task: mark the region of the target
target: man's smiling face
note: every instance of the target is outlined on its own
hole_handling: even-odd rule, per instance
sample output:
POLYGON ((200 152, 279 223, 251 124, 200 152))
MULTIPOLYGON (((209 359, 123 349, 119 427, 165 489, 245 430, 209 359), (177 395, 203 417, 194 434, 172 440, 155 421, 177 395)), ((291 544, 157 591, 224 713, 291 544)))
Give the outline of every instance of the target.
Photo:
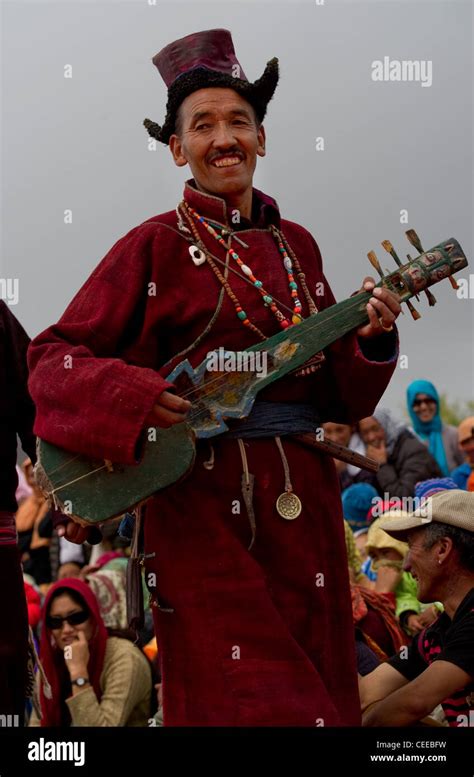
POLYGON ((429 548, 425 547, 425 533, 423 528, 410 530, 407 540, 409 549, 404 564, 404 569, 410 572, 416 581, 418 590, 417 595, 418 602, 429 603, 435 601, 437 597, 437 593, 436 588, 441 571, 439 567, 436 553, 439 543, 435 543, 433 547, 429 548))
POLYGON ((223 197, 227 195, 241 197, 251 188, 257 156, 265 156, 265 132, 263 126, 259 127, 253 107, 233 89, 212 87, 198 90, 187 97, 180 106, 177 133, 170 137, 170 146, 176 165, 181 166, 189 164, 195 181, 200 190, 223 197))

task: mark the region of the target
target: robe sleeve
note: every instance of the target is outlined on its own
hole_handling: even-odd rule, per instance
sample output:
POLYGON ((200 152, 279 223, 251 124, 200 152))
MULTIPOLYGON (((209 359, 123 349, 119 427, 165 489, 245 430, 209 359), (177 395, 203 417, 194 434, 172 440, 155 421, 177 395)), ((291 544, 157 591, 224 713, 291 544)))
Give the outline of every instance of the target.
POLYGON ((116 356, 127 332, 135 325, 145 304, 150 276, 156 225, 137 226, 115 244, 72 301, 57 324, 51 326, 33 340, 28 353, 30 373, 29 387, 37 412, 34 430, 37 436, 59 446, 83 455, 109 459, 121 464, 134 464, 138 460, 145 420, 162 392, 174 386, 152 369, 128 364, 116 356))

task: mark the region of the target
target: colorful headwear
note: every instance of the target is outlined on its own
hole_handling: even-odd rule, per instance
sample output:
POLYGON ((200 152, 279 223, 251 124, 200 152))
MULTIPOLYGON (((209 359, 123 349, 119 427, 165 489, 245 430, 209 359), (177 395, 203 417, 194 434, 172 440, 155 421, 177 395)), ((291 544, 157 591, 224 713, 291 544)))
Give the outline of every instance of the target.
POLYGON ((266 113, 267 106, 273 95, 279 79, 278 59, 274 58, 269 61, 262 76, 254 82, 249 82, 239 62, 236 57, 230 31, 221 28, 196 32, 169 44, 152 58, 168 89, 167 111, 164 124, 161 126, 149 119, 144 119, 144 124, 149 134, 154 138, 166 144, 175 130, 175 122, 178 108, 185 98, 195 91, 204 88, 212 87, 231 88, 251 104, 255 109, 258 119, 262 121, 266 113))
POLYGON ((461 421, 458 427, 458 440, 459 444, 465 442, 474 436, 474 415, 466 418, 461 421))
POLYGON ((73 591, 80 595, 89 611, 93 626, 93 635, 88 644, 90 653, 88 665, 88 675, 98 700, 101 698, 100 677, 102 672, 108 634, 101 615, 98 602, 91 588, 83 581, 77 578, 65 578, 53 584, 48 591, 42 609, 42 629, 40 647, 40 656, 44 671, 51 687, 52 698, 46 698, 42 684, 40 693, 41 715, 41 726, 63 726, 68 724, 64 719, 63 708, 64 700, 62 696, 64 680, 68 678, 63 652, 56 644, 50 630, 46 624, 46 616, 49 612, 51 601, 58 589, 65 589, 64 592, 73 591))
POLYGON ((404 511, 391 509, 386 512, 372 523, 369 529, 367 540, 367 551, 370 556, 374 549, 390 548, 397 551, 400 555, 403 561, 408 551, 408 547, 406 543, 394 538, 384 531, 382 523, 391 519, 393 524, 397 520, 401 520, 408 517, 408 513, 404 511))
POLYGON ((344 490, 341 497, 344 517, 353 530, 366 527, 368 523, 367 517, 368 513, 374 504, 374 500, 377 500, 378 494, 375 488, 371 485, 367 483, 356 483, 344 490))
POLYGON ((401 433, 406 430, 406 426, 402 422, 398 421, 388 409, 380 408, 373 413, 373 416, 383 428, 385 433, 385 443, 388 456, 392 455, 397 441, 401 433))
POLYGON ((408 410, 415 432, 423 440, 428 441, 428 445, 429 451, 437 462, 443 475, 449 475, 449 468, 442 438, 442 423, 440 415, 440 405, 438 392, 432 383, 426 380, 415 380, 407 387, 407 400, 408 410), (425 394, 436 401, 437 406, 436 412, 431 421, 427 422, 421 421, 413 408, 413 404, 418 394, 425 394))
POLYGON ((426 499, 436 493, 447 490, 451 490, 459 488, 455 481, 449 477, 444 478, 434 478, 423 481, 419 481, 415 486, 415 496, 419 499, 426 499))

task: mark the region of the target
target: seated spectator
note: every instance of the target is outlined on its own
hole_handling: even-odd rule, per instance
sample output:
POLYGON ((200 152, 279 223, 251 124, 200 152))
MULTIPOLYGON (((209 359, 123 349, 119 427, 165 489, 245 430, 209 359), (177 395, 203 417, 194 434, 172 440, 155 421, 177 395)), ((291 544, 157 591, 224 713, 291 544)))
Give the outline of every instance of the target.
POLYGON ((45 594, 52 579, 50 556, 50 539, 42 536, 39 530, 42 522, 49 512, 49 504, 34 480, 33 465, 29 458, 23 462, 22 468, 28 485, 31 489, 31 494, 22 501, 16 514, 16 522, 21 559, 24 572, 31 575, 39 586, 43 594, 45 594))
POLYGON ((97 571, 89 573, 85 579, 88 584, 92 589, 98 601, 102 618, 107 629, 118 630, 126 630, 128 627, 126 601, 126 579, 124 571, 101 569, 97 571))
POLYGON ((424 719, 438 704, 442 705, 448 724, 453 727, 465 727, 469 725, 474 695, 474 494, 459 490, 450 490, 435 494, 427 500, 431 514, 430 522, 412 513, 407 518, 384 521, 384 530, 396 539, 408 542, 409 552, 405 562, 405 570, 413 573, 418 585, 417 598, 422 602, 438 600, 444 604, 444 611, 432 625, 424 629, 408 648, 359 680, 364 726, 407 726, 424 719))
POLYGON ((410 573, 402 569, 404 560, 408 551, 408 545, 390 536, 382 528, 384 521, 391 518, 406 518, 408 513, 399 510, 389 509, 373 522, 369 528, 367 540, 367 547, 368 553, 373 560, 372 569, 377 575, 374 590, 391 598, 394 603, 396 615, 402 627, 411 635, 419 633, 423 628, 433 622, 438 616, 438 610, 430 604, 429 608, 424 608, 417 598, 417 583, 410 573))
POLYGON ((441 473, 436 462, 422 442, 412 434, 404 424, 395 420, 389 410, 380 409, 376 411, 373 416, 361 420, 358 425, 360 434, 367 447, 366 452, 367 456, 379 462, 380 467, 376 475, 374 484, 385 499, 392 497, 402 498, 413 495, 416 482, 433 477, 439 477, 441 473))
POLYGON ((438 392, 431 382, 424 380, 415 380, 407 387, 407 401, 408 411, 416 434, 427 447, 439 466, 442 475, 447 476, 451 470, 463 462, 463 455, 459 447, 456 428, 442 422, 440 414, 440 405, 438 392))
POLYGON ((68 561, 61 564, 58 570, 57 579, 60 580, 73 577, 76 578, 81 578, 82 576, 81 572, 82 566, 78 562, 74 561, 68 561))
POLYGON ((368 583, 368 580, 362 570, 362 561, 356 545, 352 529, 347 521, 344 521, 345 539, 349 570, 350 582, 352 583, 364 585, 368 583))
POLYGON ((142 652, 126 639, 109 636, 100 613, 97 600, 89 586, 79 579, 71 578, 56 582, 48 591, 42 610, 43 624, 40 647, 40 657, 50 689, 38 678, 40 694, 41 720, 33 713, 29 726, 146 726, 149 717, 152 686, 151 667, 142 652))
POLYGON ((25 474, 23 470, 20 466, 16 465, 16 471, 18 479, 18 484, 16 490, 15 496, 18 506, 28 497, 32 495, 32 490, 27 481, 25 474))
POLYGON ((457 484, 460 489, 474 491, 474 415, 466 418, 459 424, 458 431, 458 438, 459 446, 463 453, 465 460, 463 463, 451 472, 451 477, 457 484), (470 480, 470 488, 467 487, 470 480))
POLYGON ((358 483, 350 486, 342 492, 341 498, 344 518, 349 524, 353 531, 368 527, 369 523, 368 518, 368 514, 375 504, 380 503, 380 498, 376 489, 371 485, 367 483, 358 483))
POLYGON ((370 662, 384 660, 403 645, 406 640, 395 616, 394 601, 382 593, 375 592, 367 588, 370 584, 361 570, 360 558, 356 550, 351 528, 348 523, 344 521, 346 547, 347 551, 351 590, 353 619, 356 630, 356 642, 358 670, 361 675, 370 670, 370 662))
MULTIPOLYGON (((365 446, 357 432, 349 425, 331 422, 325 422, 322 426, 324 433, 326 439, 348 448, 365 456, 365 446)), ((338 459, 334 459, 336 470, 338 474, 341 490, 345 489, 356 483, 368 483, 372 484, 374 479, 374 473, 354 465, 343 462, 338 459)))
POLYGON ((354 625, 358 628, 367 645, 381 662, 406 645, 408 638, 401 629, 396 617, 393 604, 389 597, 361 585, 351 585, 352 608, 354 625))

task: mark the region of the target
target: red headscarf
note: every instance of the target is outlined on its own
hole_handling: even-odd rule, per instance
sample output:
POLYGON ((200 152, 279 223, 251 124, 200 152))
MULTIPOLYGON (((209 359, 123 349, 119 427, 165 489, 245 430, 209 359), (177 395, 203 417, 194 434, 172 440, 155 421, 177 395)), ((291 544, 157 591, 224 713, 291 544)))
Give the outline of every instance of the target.
POLYGON ((42 609, 42 629, 40 647, 40 657, 47 679, 51 686, 52 698, 46 698, 41 684, 40 699, 42 716, 41 721, 41 726, 63 726, 69 724, 64 718, 64 701, 61 697, 63 684, 67 677, 67 671, 64 658, 63 651, 56 645, 50 629, 46 626, 46 618, 53 595, 59 589, 68 589, 78 593, 84 601, 90 613, 90 617, 93 627, 93 635, 88 644, 90 653, 88 664, 88 675, 98 700, 101 698, 100 677, 102 672, 108 634, 101 615, 98 602, 91 588, 84 582, 77 578, 64 578, 53 584, 48 591, 42 609))

